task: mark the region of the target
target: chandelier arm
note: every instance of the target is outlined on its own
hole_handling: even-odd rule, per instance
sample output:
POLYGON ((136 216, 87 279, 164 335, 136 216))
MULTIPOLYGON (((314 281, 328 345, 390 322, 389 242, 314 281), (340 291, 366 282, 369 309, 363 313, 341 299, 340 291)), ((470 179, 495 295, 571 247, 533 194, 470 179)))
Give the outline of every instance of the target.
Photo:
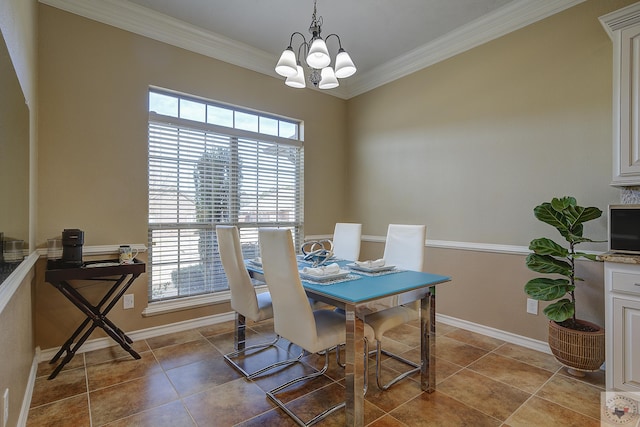
POLYGON ((307 45, 307 41, 306 38, 302 33, 298 32, 293 32, 290 38, 289 48, 293 49, 292 48, 293 43, 293 39, 296 34, 301 36, 303 39, 303 44, 307 45))
MULTIPOLYGON (((302 42, 298 48, 298 54, 297 59, 299 63, 301 63, 301 59, 304 58, 306 58, 306 56, 308 52, 308 43, 305 41, 303 44, 302 42), (304 46, 304 56, 302 56, 300 51, 304 46)), ((305 59, 304 63, 308 66, 305 59)))
POLYGON ((342 49, 341 40, 339 36, 337 34, 333 33, 324 38, 325 41, 325 45, 326 44, 329 38, 333 36, 335 36, 338 40, 339 45, 339 49, 342 49))

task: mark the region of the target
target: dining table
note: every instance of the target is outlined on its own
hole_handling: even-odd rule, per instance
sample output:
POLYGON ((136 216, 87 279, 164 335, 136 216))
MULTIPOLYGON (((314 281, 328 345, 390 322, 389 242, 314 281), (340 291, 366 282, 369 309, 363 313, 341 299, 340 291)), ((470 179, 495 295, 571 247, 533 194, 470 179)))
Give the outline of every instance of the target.
MULTIPOLYGON (((421 360, 420 381, 421 389, 429 393, 435 391, 435 338, 436 286, 450 281, 451 277, 427 272, 406 270, 390 266, 374 268, 362 268, 362 264, 347 260, 334 260, 326 264, 338 264, 339 273, 322 277, 304 273, 314 271, 312 266, 299 255, 298 263, 302 284, 307 295, 311 299, 325 303, 343 310, 345 314, 346 342, 345 354, 346 426, 364 426, 364 386, 365 382, 364 337, 364 323, 367 315, 395 304, 399 301, 405 304, 412 301, 420 300, 421 360)), ((251 277, 264 281, 262 266, 257 262, 247 260, 246 265, 251 277)))

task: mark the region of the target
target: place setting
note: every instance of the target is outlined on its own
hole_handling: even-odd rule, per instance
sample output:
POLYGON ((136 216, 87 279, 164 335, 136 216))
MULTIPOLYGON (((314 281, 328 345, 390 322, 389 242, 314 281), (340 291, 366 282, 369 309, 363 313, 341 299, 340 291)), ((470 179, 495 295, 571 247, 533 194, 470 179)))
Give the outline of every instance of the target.
POLYGON ((338 263, 332 263, 327 265, 323 265, 316 267, 305 267, 299 270, 300 277, 303 281, 326 285, 338 283, 346 281, 359 279, 359 276, 352 274, 350 270, 341 268, 338 263))
POLYGON ((355 261, 351 263, 346 264, 346 268, 347 267, 358 274, 370 276, 377 276, 386 274, 390 274, 399 272, 402 270, 397 269, 395 265, 387 264, 383 258, 382 259, 359 261, 355 261))

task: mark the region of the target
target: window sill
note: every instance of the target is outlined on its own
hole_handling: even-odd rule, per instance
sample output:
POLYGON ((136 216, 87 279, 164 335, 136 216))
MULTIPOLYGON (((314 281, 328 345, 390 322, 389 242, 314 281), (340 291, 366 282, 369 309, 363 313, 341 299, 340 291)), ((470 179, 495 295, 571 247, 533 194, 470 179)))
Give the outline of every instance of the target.
MULTIPOLYGON (((210 305, 225 303, 230 301, 230 291, 224 291, 212 294, 195 296, 191 297, 178 298, 170 300, 154 302, 149 303, 147 307, 142 312, 142 316, 147 317, 185 310, 193 309, 210 305)), ((266 292, 267 288, 265 285, 255 287, 257 293, 266 292)))

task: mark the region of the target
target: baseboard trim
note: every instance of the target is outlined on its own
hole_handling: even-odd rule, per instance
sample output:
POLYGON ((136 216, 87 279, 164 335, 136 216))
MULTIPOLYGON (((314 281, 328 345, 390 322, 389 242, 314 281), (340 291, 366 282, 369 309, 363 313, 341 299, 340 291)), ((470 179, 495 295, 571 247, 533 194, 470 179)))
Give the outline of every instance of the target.
POLYGON ((38 354, 39 350, 37 348, 32 363, 29 377, 23 398, 19 417, 17 425, 19 427, 25 427, 27 423, 36 377, 37 376, 38 358, 38 354))
POLYGON ((460 319, 445 315, 440 314, 436 314, 436 321, 449 325, 474 332, 527 348, 550 354, 552 354, 547 342, 537 340, 490 327, 460 319))
MULTIPOLYGON (((535 350, 550 354, 551 352, 547 343, 497 329, 442 314, 436 314, 436 320, 442 323, 488 336, 535 350)), ((154 327, 128 333, 133 341, 140 340, 201 327, 234 320, 235 316, 234 311, 220 314, 154 327)), ((105 337, 86 341, 77 353, 82 353, 109 347, 115 344, 111 338, 105 337)), ((50 360, 58 351, 60 347, 36 351, 36 357, 39 362, 50 360)))
MULTIPOLYGON (((235 312, 228 312, 220 314, 202 317, 198 318, 155 327, 148 328, 128 333, 127 334, 134 342, 140 340, 201 327, 235 320, 235 312)), ((108 337, 87 340, 76 353, 82 353, 110 347, 117 344, 112 339, 108 337)), ((61 347, 57 347, 38 351, 37 356, 39 362, 51 360, 61 347)))

